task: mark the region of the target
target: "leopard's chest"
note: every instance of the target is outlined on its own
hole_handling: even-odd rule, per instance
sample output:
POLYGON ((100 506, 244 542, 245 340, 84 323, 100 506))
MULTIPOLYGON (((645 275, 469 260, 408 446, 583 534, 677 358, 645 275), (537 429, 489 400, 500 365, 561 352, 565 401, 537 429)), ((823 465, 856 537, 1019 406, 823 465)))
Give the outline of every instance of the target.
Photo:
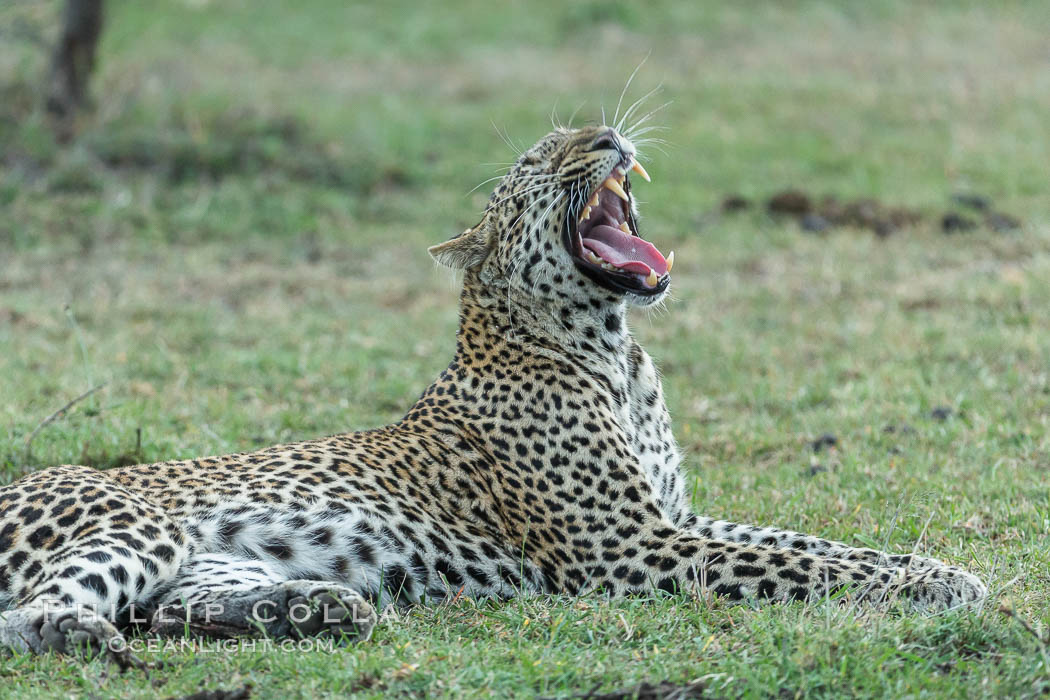
POLYGON ((669 514, 678 507, 681 496, 680 457, 662 392, 662 387, 656 367, 649 356, 636 345, 636 350, 622 355, 603 370, 603 382, 608 393, 608 403, 617 423, 642 470, 646 474, 661 505, 669 514))
POLYGON ((665 404, 659 374, 649 355, 636 346, 636 351, 629 356, 627 375, 629 404, 627 408, 629 413, 628 426, 629 440, 641 468, 648 478, 662 510, 672 521, 677 521, 683 512, 685 488, 681 468, 681 456, 673 433, 670 416, 665 404))

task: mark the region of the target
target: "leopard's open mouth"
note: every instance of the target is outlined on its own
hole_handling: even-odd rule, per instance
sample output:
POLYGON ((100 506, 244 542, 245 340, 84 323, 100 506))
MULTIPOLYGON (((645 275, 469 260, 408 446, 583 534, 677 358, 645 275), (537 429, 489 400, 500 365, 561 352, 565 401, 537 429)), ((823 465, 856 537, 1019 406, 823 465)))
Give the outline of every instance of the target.
POLYGON ((632 158, 613 167, 610 173, 578 211, 570 211, 564 238, 566 248, 578 268, 593 281, 611 291, 646 296, 652 296, 665 292, 670 282, 670 273, 674 258, 673 252, 666 257, 653 245, 640 237, 631 205, 631 184, 626 173, 632 169, 648 180, 648 175, 632 158))

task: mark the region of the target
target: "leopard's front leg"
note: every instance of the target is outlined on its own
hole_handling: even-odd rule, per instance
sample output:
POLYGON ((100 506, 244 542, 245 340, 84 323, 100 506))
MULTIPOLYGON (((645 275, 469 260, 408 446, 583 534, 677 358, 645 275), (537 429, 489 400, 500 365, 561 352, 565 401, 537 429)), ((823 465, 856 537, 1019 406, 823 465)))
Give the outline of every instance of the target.
POLYGON ((935 568, 922 571, 882 567, 861 561, 830 558, 790 549, 781 549, 759 544, 744 545, 701 537, 691 532, 675 529, 667 523, 652 523, 623 545, 621 565, 608 572, 600 583, 613 592, 630 592, 656 588, 669 591, 686 590, 708 590, 731 599, 805 600, 812 601, 843 593, 851 600, 875 603, 901 598, 921 610, 947 609, 984 599, 988 590, 977 577, 958 569, 935 568))
MULTIPOLYGON (((931 560, 884 554, 777 529, 742 526, 691 514, 658 377, 648 356, 635 345, 629 354, 628 373, 630 404, 625 418, 624 405, 597 387, 577 398, 581 406, 589 406, 588 423, 609 428, 599 434, 592 430, 590 449, 578 451, 569 458, 565 474, 576 495, 564 516, 568 537, 557 522, 530 521, 533 541, 571 544, 571 555, 555 550, 538 552, 538 564, 546 571, 554 589, 574 592, 600 587, 613 594, 660 589, 668 591, 706 589, 734 599, 816 600, 843 590, 854 600, 877 602, 900 596, 920 609, 942 609, 979 600, 988 594, 983 582, 971 574, 931 560)), ((535 492, 532 501, 542 503, 547 493, 535 492)))
POLYGON ((909 554, 891 554, 868 548, 853 547, 844 543, 783 529, 743 524, 691 514, 680 523, 681 527, 705 538, 746 545, 754 544, 779 549, 791 550, 821 557, 871 564, 877 566, 921 572, 936 569, 951 571, 963 571, 937 559, 909 554))

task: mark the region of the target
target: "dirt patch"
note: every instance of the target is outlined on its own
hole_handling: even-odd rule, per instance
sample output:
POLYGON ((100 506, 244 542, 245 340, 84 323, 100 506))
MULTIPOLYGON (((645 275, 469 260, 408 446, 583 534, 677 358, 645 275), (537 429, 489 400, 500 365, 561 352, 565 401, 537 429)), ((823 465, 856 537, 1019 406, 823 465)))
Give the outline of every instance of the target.
POLYGON ((980 211, 987 211, 991 206, 991 200, 985 196, 975 193, 956 193, 952 195, 952 199, 955 203, 964 207, 971 208, 980 211))
POLYGON ((776 215, 788 215, 797 217, 802 230, 815 233, 823 232, 836 227, 850 227, 870 230, 880 236, 886 236, 893 232, 912 225, 921 220, 920 213, 901 207, 890 207, 873 198, 862 198, 842 200, 833 195, 825 196, 815 203, 812 197, 798 190, 788 190, 774 195, 768 200, 767 210, 776 215))
POLYGON ((1021 221, 1015 217, 1001 212, 991 211, 985 217, 985 225, 990 229, 999 233, 1004 233, 1019 230, 1022 226, 1021 221))
MULTIPOLYGON (((968 192, 966 193, 956 193, 952 195, 953 202, 962 207, 973 210, 983 216, 985 226, 989 229, 998 233, 1004 233, 1019 230, 1022 226, 1021 221, 1015 217, 993 209, 993 201, 988 197, 979 193, 968 192)), ((942 218, 942 225, 951 215, 953 223, 957 223, 961 220, 974 225, 960 230, 971 230, 976 227, 976 223, 954 212, 942 218)), ((957 231, 949 231, 945 229, 945 233, 957 231)))
POLYGON ((34 327, 39 325, 24 314, 12 308, 0 307, 0 326, 7 325, 13 326, 34 327))
POLYGON ((705 685, 699 682, 680 684, 665 681, 657 683, 644 682, 635 686, 605 692, 601 692, 596 689, 589 692, 571 697, 583 700, 674 700, 704 697, 705 685))
POLYGON ((173 697, 168 700, 246 700, 252 696, 252 687, 249 683, 239 688, 228 690, 205 690, 178 698, 173 697))
POLYGON ((949 234, 971 231, 977 227, 977 223, 973 219, 960 214, 956 212, 950 212, 942 216, 940 223, 941 229, 944 233, 949 234))
POLYGON ((748 209, 752 206, 751 200, 739 194, 730 194, 725 197, 720 205, 721 211, 728 213, 736 212, 748 209))
POLYGON ((827 230, 832 227, 832 223, 822 215, 810 213, 805 215, 801 218, 799 223, 802 230, 813 233, 819 233, 827 230))
POLYGON ((851 227, 870 230, 880 236, 885 236, 902 229, 913 226, 922 220, 922 215, 917 211, 900 206, 889 206, 873 198, 860 198, 844 201, 832 196, 825 196, 818 205, 818 213, 836 227, 851 227))
POLYGON ((814 453, 818 453, 826 449, 837 448, 839 442, 836 436, 831 433, 824 433, 814 440, 811 441, 810 446, 814 453))
MULTIPOLYGON (((872 197, 841 199, 834 195, 825 195, 819 198, 799 188, 791 188, 776 192, 765 200, 765 210, 776 219, 794 219, 802 231, 809 233, 822 233, 838 228, 869 230, 881 238, 923 224, 927 219, 920 210, 889 204, 872 197)), ((952 201, 961 206, 983 213, 983 222, 989 230, 999 233, 1015 231, 1022 227, 1022 222, 1016 217, 994 209, 990 198, 974 193, 952 194, 952 201)), ((975 218, 950 210, 939 218, 939 226, 944 233, 951 234, 975 230, 980 225, 975 218)), ((721 201, 720 212, 730 215, 750 208, 750 201, 738 194, 729 194, 721 201)))
POLYGON ((772 195, 767 202, 767 210, 773 214, 783 214, 797 216, 802 216, 812 212, 812 202, 810 197, 806 194, 798 190, 786 190, 772 195))
POLYGON ((930 417, 940 422, 946 421, 954 415, 954 410, 950 407, 941 405, 933 408, 930 412, 930 417))

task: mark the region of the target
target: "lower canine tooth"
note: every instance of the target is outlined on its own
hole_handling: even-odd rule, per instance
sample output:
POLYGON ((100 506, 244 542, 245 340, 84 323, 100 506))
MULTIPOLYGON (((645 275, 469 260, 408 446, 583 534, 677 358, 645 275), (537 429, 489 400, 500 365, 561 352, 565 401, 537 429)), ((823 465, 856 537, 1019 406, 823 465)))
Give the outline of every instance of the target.
POLYGON ((671 251, 666 259, 667 267, 667 272, 670 273, 672 269, 674 261, 674 251, 671 251))
POLYGON ((586 206, 584 210, 579 219, 580 222, 588 220, 590 217, 592 207, 586 206))
POLYGON ((598 206, 599 200, 599 192, 600 191, 596 190, 591 198, 588 202, 588 206, 593 207, 598 206))
POLYGON ((649 274, 646 279, 646 283, 651 287, 655 287, 658 283, 659 279, 654 270, 651 269, 649 274))
POLYGON ((626 221, 620 223, 619 228, 623 231, 627 233, 630 233, 630 229, 626 221))

